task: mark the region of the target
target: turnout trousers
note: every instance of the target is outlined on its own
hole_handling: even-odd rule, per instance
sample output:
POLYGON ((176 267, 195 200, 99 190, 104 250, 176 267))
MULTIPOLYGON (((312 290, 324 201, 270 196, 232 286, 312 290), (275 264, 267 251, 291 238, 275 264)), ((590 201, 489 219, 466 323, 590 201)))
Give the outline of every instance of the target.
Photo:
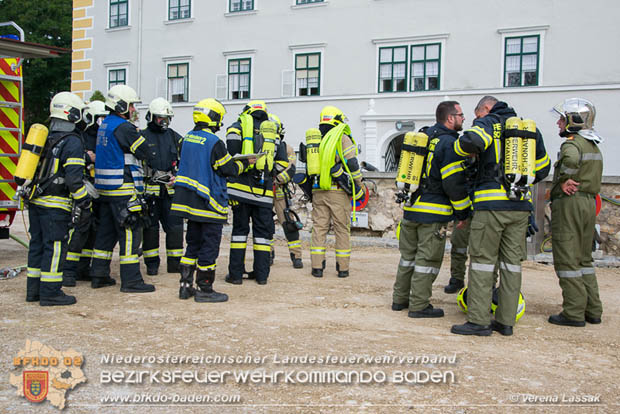
POLYGON ((570 197, 563 197, 552 201, 552 239, 554 267, 562 291, 563 301, 563 307, 562 314, 568 319, 576 321, 583 321, 585 317, 600 318, 603 312, 592 256, 592 246, 595 227, 595 197, 582 193, 578 193, 570 197))
POLYGON ((506 326, 514 326, 515 322, 521 285, 521 262, 525 245, 529 211, 501 211, 475 210, 472 218, 469 242, 470 262, 468 289, 468 321, 481 325, 489 325, 491 318, 491 305, 495 265, 499 265, 500 281, 498 296, 498 305, 495 315, 496 321, 506 326))
POLYGON ((331 223, 335 236, 335 249, 337 270, 342 271, 348 271, 350 262, 351 251, 350 238, 351 212, 351 204, 348 196, 343 190, 318 191, 314 191, 312 197, 312 218, 313 224, 311 240, 311 261, 313 269, 323 269, 325 261, 326 243, 327 234, 331 223))
POLYGON ((424 309, 429 305, 432 294, 432 285, 438 275, 443 259, 446 239, 445 232, 446 223, 419 223, 403 219, 401 225, 399 248, 401 255, 393 291, 393 302, 397 304, 408 304, 410 311, 419 311, 424 309))
POLYGON ((291 232, 286 230, 288 229, 284 225, 285 219, 284 210, 286 207, 286 202, 284 198, 277 198, 277 196, 274 200, 274 208, 278 221, 282 227, 286 238, 287 239, 289 251, 293 258, 300 259, 302 258, 301 243, 299 235, 299 231, 295 231, 291 232))
POLYGON ((130 287, 142 283, 143 279, 140 271, 138 254, 141 241, 142 229, 140 225, 133 227, 127 227, 121 226, 121 211, 126 208, 127 202, 126 198, 100 200, 99 217, 99 226, 95 241, 91 270, 91 278, 103 278, 110 277, 110 266, 113 250, 118 242, 120 246, 120 271, 121 287, 130 287))
POLYGON ((240 202, 232 207, 233 213, 233 224, 230 247, 229 263, 228 268, 230 278, 235 279, 241 279, 245 270, 245 256, 247 244, 247 240, 250 229, 250 219, 252 223, 253 245, 254 256, 253 269, 254 276, 257 281, 267 280, 270 270, 270 254, 274 228, 272 207, 265 207, 247 203, 240 202))
POLYGON ((149 226, 144 228, 143 233, 143 250, 144 262, 147 268, 158 268, 160 264, 159 249, 160 240, 159 235, 160 223, 166 235, 166 252, 168 268, 178 270, 178 265, 183 253, 183 220, 180 216, 171 215, 171 209, 172 199, 166 192, 160 197, 155 197, 151 204, 150 221, 149 226))
POLYGON ((38 291, 41 298, 47 298, 57 296, 61 294, 62 277, 68 242, 73 232, 69 230, 71 216, 69 212, 55 208, 47 208, 31 204, 28 206, 29 218, 29 227, 30 239, 28 255, 27 277, 28 291, 33 293, 38 291))

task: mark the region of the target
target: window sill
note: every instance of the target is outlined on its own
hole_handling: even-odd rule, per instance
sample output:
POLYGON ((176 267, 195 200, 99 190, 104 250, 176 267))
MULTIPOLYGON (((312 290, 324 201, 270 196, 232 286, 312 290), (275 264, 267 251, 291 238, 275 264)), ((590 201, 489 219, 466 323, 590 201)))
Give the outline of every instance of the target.
POLYGON ((181 24, 186 23, 190 23, 194 22, 195 19, 193 18, 184 18, 182 19, 166 20, 165 19, 163 23, 166 25, 181 24))
POLYGON ((126 26, 120 26, 111 28, 109 27, 104 30, 107 32, 113 32, 129 30, 133 27, 129 25, 126 26))
POLYGON ((258 10, 247 10, 249 11, 244 11, 228 12, 223 15, 226 17, 231 17, 242 16, 253 15, 258 13, 258 10))
POLYGON ((327 1, 323 1, 323 2, 304 4, 300 4, 292 5, 291 8, 292 10, 301 9, 310 8, 327 6, 329 2, 327 1))

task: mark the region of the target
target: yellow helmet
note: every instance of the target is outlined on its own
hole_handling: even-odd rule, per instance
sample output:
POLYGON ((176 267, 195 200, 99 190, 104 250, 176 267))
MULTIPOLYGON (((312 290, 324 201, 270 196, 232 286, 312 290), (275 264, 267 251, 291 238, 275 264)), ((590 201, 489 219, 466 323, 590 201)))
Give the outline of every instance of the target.
MULTIPOLYGON (((467 298, 467 287, 463 287, 458 293, 457 298, 457 303, 459 307, 464 313, 468 313, 467 298)), ((516 318, 515 322, 519 320, 523 316, 525 312, 525 301, 522 293, 520 291, 519 297, 516 318)), ((498 304, 498 288, 494 288, 492 296, 491 310, 492 314, 495 314, 498 304)))
POLYGON ((82 112, 85 106, 85 104, 79 96, 70 92, 60 92, 53 97, 50 103, 50 117, 68 121, 72 123, 76 123, 82 120, 82 112))
POLYGON ((280 137, 284 137, 285 131, 283 125, 280 119, 277 115, 270 113, 268 115, 268 120, 273 122, 275 123, 277 128, 277 132, 280 137))
POLYGON ((254 100, 249 102, 245 105, 245 106, 242 111, 243 114, 248 113, 246 114, 251 114, 257 111, 261 111, 265 112, 266 115, 267 113, 267 109, 266 104, 264 101, 260 100, 254 100))
POLYGON ((193 113, 193 122, 196 123, 202 122, 207 124, 208 126, 221 127, 223 122, 223 118, 226 113, 224 106, 217 100, 212 98, 208 98, 200 101, 194 106, 193 113))
POLYGON ((326 124, 334 126, 347 121, 347 118, 341 110, 334 106, 325 106, 322 110, 320 116, 320 120, 319 124, 326 124))

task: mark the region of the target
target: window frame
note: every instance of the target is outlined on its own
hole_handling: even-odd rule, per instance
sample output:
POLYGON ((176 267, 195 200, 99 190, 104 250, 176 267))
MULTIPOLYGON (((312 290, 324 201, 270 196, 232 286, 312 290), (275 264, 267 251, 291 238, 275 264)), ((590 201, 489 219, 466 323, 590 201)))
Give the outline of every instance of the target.
POLYGON ((252 3, 251 8, 247 9, 243 8, 243 5, 246 0, 239 0, 240 2, 240 9, 238 10, 233 10, 232 5, 233 0, 228 0, 228 12, 231 13, 236 13, 251 12, 256 10, 256 0, 250 0, 252 3))
POLYGON ((113 86, 123 84, 123 85, 127 85, 127 74, 128 72, 127 67, 111 67, 107 69, 107 82, 108 90, 113 86), (124 76, 124 80, 123 83, 118 83, 118 79, 114 81, 114 85, 111 85, 111 76, 112 72, 116 73, 120 72, 122 71, 124 76))
POLYGON ((252 93, 252 88, 251 90, 252 82, 252 57, 232 57, 226 60, 227 90, 227 100, 238 100, 251 99, 252 93), (248 96, 246 97, 240 96, 236 98, 233 97, 233 92, 240 92, 240 90, 236 91, 233 91, 231 85, 231 75, 236 75, 240 76, 246 74, 248 75, 248 96), (241 65, 241 61, 246 61, 246 59, 249 63, 249 70, 246 72, 242 72, 240 71, 232 73, 230 71, 230 64, 235 61, 239 63, 239 70, 241 65))
MULTIPOLYGON (((294 53, 294 73, 295 71, 294 79, 295 97, 321 96, 321 88, 322 52, 310 52, 294 53), (299 94, 299 89, 297 85, 297 70, 304 70, 308 71, 313 70, 318 70, 318 79, 317 94, 313 94, 309 93, 307 95, 303 95, 299 94), (308 66, 309 62, 309 56, 315 56, 316 54, 318 57, 318 66, 308 66), (298 68, 297 63, 298 57, 302 57, 306 57, 306 68, 298 68)), ((308 86, 304 89, 311 89, 308 86)))
POLYGON ((408 80, 409 82, 409 92, 414 92, 437 91, 441 90, 441 72, 442 42, 435 42, 431 43, 411 44, 409 48, 410 56, 409 63, 410 75, 408 80), (412 67, 414 63, 424 63, 424 89, 416 90, 413 79, 413 71, 412 67), (437 78, 437 88, 431 89, 427 86, 428 82, 428 78, 426 68, 428 62, 434 62, 436 61, 438 65, 437 78), (430 46, 439 46, 438 55, 437 59, 427 59, 427 48, 430 46), (424 47, 424 60, 414 60, 413 55, 413 49, 419 47, 424 47))
POLYGON ((166 97, 168 101, 172 104, 181 103, 186 103, 190 101, 190 61, 174 61, 172 62, 166 62, 166 97), (185 100, 177 101, 173 101, 172 96, 170 89, 170 79, 180 79, 185 78, 186 80, 184 86, 184 94, 185 100), (178 67, 182 65, 187 65, 187 75, 183 77, 184 76, 178 76, 170 77, 170 69, 173 65, 177 67, 177 74, 178 72, 178 67))
MULTIPOLYGON (((192 6, 193 8, 192 0, 188 0, 189 2, 188 6, 189 14, 187 17, 182 17, 172 18, 171 15, 172 10, 172 6, 171 4, 172 0, 168 0, 167 3, 168 3, 167 14, 167 21, 170 21, 175 22, 180 20, 184 20, 191 19, 192 17, 192 6)), ((179 4, 177 7, 178 15, 181 16, 181 0, 178 0, 179 4)))
MULTIPOLYGON (((113 29, 127 27, 129 26, 129 14, 130 16, 129 8, 130 10, 129 4, 129 0, 108 0, 108 28, 113 29), (117 6, 119 11, 120 5, 124 3, 127 7, 126 18, 126 24, 122 24, 112 25, 112 12, 113 6, 117 6)), ((121 14, 119 12, 117 19, 119 22, 121 14)))
POLYGON ((504 88, 510 88, 541 86, 541 70, 540 65, 542 49, 541 45, 542 37, 540 33, 533 33, 529 34, 515 34, 511 36, 507 36, 503 37, 503 63, 502 84, 504 88), (524 85, 523 66, 523 56, 530 56, 532 55, 536 55, 536 83, 533 85, 524 85), (508 57, 512 57, 515 56, 519 56, 519 85, 508 85, 507 78, 507 65, 508 57), (523 52, 523 43, 525 38, 537 38, 537 45, 536 52, 523 52), (507 49, 508 41, 514 39, 520 39, 520 53, 508 53, 507 49))
POLYGON ((324 0, 295 0, 295 5, 300 6, 317 3, 323 3, 326 1, 324 0))
POLYGON ((377 77, 377 93, 397 93, 408 92, 408 71, 409 61, 408 57, 409 49, 409 45, 394 45, 392 46, 380 46, 378 49, 378 63, 377 70, 378 68, 377 77), (381 51, 385 49, 392 49, 392 55, 390 64, 392 65, 392 90, 388 91, 387 90, 381 91, 381 84, 382 80, 381 75, 381 65, 386 65, 389 63, 381 63, 381 51), (404 63, 405 65, 405 86, 404 90, 394 90, 394 73, 393 69, 395 63, 399 64, 404 63), (394 62, 394 49, 398 49, 396 48, 401 48, 405 49, 405 60, 394 62))

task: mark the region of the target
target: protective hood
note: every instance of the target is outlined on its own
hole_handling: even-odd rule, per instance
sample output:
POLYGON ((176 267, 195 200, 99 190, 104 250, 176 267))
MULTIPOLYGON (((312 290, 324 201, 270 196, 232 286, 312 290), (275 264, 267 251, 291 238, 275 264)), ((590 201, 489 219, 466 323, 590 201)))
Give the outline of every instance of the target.
POLYGON ((75 130, 76 128, 76 124, 68 121, 56 118, 51 118, 50 125, 50 131, 57 132, 71 132, 75 130))
POLYGON ((578 131, 578 134, 584 138, 588 140, 593 142, 598 145, 604 142, 604 138, 599 135, 598 134, 594 129, 585 129, 578 131))

